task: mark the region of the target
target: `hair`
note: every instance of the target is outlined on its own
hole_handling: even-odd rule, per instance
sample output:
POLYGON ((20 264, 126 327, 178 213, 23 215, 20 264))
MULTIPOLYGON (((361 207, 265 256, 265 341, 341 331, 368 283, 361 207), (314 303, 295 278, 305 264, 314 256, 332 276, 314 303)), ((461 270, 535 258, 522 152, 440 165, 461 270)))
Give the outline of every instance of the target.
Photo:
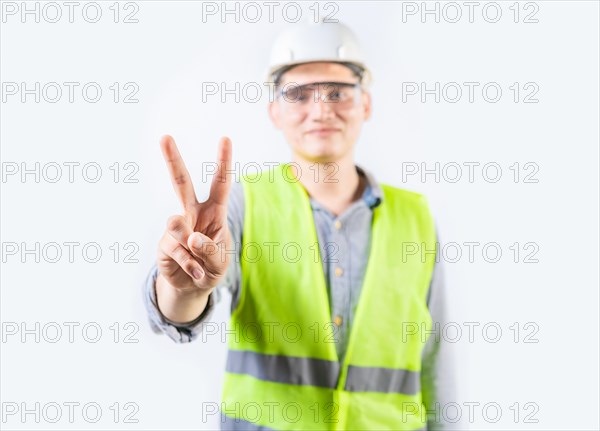
MULTIPOLYGON (((301 64, 296 64, 289 66, 285 66, 275 71, 272 76, 273 77, 273 81, 275 88, 279 87, 283 74, 293 68, 302 64, 307 64, 305 63, 299 63, 301 64)), ((363 83, 362 82, 364 74, 364 69, 356 64, 347 62, 334 62, 343 65, 351 69, 354 75, 359 78, 359 82, 363 83)))

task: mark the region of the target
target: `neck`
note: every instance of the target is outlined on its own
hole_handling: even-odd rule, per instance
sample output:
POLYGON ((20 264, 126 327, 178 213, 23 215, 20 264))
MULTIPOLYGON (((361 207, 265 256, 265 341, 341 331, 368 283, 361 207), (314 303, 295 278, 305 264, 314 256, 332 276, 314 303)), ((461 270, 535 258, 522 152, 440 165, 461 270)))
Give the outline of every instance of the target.
POLYGON ((366 184, 363 178, 358 174, 351 154, 343 158, 339 159, 334 162, 325 163, 310 161, 294 155, 293 160, 300 168, 301 175, 299 180, 311 197, 322 205, 329 211, 338 216, 354 202, 360 198, 366 184))

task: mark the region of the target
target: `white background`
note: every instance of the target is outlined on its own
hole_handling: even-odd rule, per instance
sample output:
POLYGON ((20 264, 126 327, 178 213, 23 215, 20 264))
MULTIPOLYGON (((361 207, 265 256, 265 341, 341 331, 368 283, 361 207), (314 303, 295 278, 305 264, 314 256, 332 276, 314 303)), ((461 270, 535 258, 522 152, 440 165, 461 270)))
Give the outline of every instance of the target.
MULTIPOLYGON (((98 263, 85 262, 78 247, 72 264, 65 255, 55 264, 31 255, 3 255, 1 278, 1 400, 32 408, 35 403, 96 402, 103 408, 99 423, 88 423, 76 407, 74 422, 69 424, 66 407, 56 424, 30 416, 8 416, 0 426, 5 429, 218 429, 217 415, 202 419, 202 403, 218 403, 226 350, 215 336, 182 346, 150 331, 141 299, 141 286, 152 262, 167 217, 180 211, 157 143, 162 134, 173 134, 193 176, 199 197, 206 197, 209 179, 202 181, 203 162, 214 162, 219 136, 232 138, 235 162, 284 162, 291 157, 285 140, 271 125, 266 112, 268 93, 255 103, 211 96, 202 102, 202 82, 224 82, 229 87, 264 81, 270 46, 279 30, 289 25, 278 6, 271 24, 265 6, 259 23, 235 22, 235 16, 203 16, 201 2, 137 2, 136 23, 113 23, 112 2, 101 4, 103 15, 97 23, 87 23, 79 6, 69 24, 67 6, 62 6, 63 19, 54 24, 32 16, 2 15, 0 81, 21 83, 78 82, 74 103, 69 103, 66 91, 57 103, 1 93, 1 156, 3 176, 10 165, 78 162, 73 183, 68 183, 66 166, 58 183, 10 174, 1 180, 1 241, 29 247, 55 242, 100 243, 104 255, 98 263), (62 339, 55 343, 7 334, 7 321, 32 328, 54 322, 63 327, 62 339), (109 85, 133 82, 139 87, 136 103, 114 103, 109 85), (114 263, 110 244, 137 243, 136 263, 114 263), (110 165, 136 163, 138 183, 114 182, 110 165), (100 164, 103 176, 96 184, 84 181, 80 167, 89 161, 100 164), (98 103, 83 100, 81 89, 86 82, 98 82, 104 94, 98 103), (80 328, 94 321, 104 330, 98 343, 85 342, 80 328), (137 403, 136 423, 123 423, 125 402, 137 403), (123 343, 127 321, 137 324, 136 343, 123 343), (64 322, 78 322, 74 342, 70 343, 64 322), (121 415, 117 424, 109 407, 118 401, 121 415), (116 321, 121 329, 117 344, 110 326, 116 321)), ((512 2, 500 2, 502 18, 490 24, 479 5, 470 24, 467 7, 460 2, 463 18, 456 24, 429 16, 402 16, 402 2, 339 2, 335 17, 351 26, 360 39, 373 72, 374 116, 365 125, 356 149, 356 162, 372 171, 378 180, 427 194, 444 242, 499 243, 504 254, 498 263, 487 262, 478 247, 473 263, 466 257, 446 265, 452 321, 481 323, 471 344, 465 331, 454 349, 459 360, 460 402, 498 403, 502 409, 500 421, 492 423, 476 408, 472 429, 598 429, 598 2, 536 2, 535 24, 522 22, 535 6, 518 5, 520 22, 515 23, 512 2), (402 96, 402 82, 480 83, 470 104, 466 94, 456 103, 402 96), (403 163, 424 163, 430 170, 437 163, 463 165, 463 178, 452 184, 452 169, 437 181, 433 175, 403 177, 403 163), (487 82, 497 82, 504 92, 498 103, 485 102, 480 89, 487 82), (480 327, 494 321, 504 330, 498 343, 485 342, 480 327), (502 167, 502 177, 495 183, 485 180, 480 166, 492 162, 502 167), (536 83, 538 103, 523 103, 527 82, 536 83), (537 165, 536 183, 523 182, 525 162, 537 165), (536 263, 523 263, 527 242, 537 243, 536 263), (536 343, 523 343, 527 321, 537 325, 536 343), (535 403, 537 423, 524 423, 526 402, 535 403), (478 162, 473 182, 468 181, 467 162, 478 162), (517 241, 522 249, 517 264, 509 247, 517 241), (519 102, 515 104, 510 86, 520 82, 519 102), (509 327, 517 321, 521 329, 517 344, 509 327), (515 183, 513 163, 519 162, 522 176, 515 183), (514 403, 521 414, 515 424, 514 403)), ((215 322, 227 321, 230 301, 227 297, 215 314, 215 322)), ((302 3, 303 18, 315 19, 309 3, 302 3)), ((119 22, 134 7, 121 4, 119 22)))

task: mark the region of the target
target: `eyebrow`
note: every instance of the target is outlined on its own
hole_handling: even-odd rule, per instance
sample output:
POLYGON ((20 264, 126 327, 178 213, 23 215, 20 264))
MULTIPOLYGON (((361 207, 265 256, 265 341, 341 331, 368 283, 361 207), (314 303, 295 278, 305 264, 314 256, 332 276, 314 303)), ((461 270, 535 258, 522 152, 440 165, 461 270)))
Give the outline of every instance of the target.
POLYGON ((362 84, 359 82, 351 83, 343 82, 325 81, 320 82, 315 82, 303 84, 299 85, 295 83, 289 83, 281 85, 277 88, 277 93, 281 94, 290 90, 298 89, 299 88, 312 86, 319 85, 328 85, 332 87, 352 87, 362 84))
POLYGON ((354 86, 360 84, 360 82, 355 82, 353 83, 349 82, 327 81, 323 81, 321 82, 313 82, 299 85, 295 83, 289 83, 282 85, 279 86, 282 87, 286 86, 295 87, 300 87, 312 85, 325 85, 346 86, 354 86))

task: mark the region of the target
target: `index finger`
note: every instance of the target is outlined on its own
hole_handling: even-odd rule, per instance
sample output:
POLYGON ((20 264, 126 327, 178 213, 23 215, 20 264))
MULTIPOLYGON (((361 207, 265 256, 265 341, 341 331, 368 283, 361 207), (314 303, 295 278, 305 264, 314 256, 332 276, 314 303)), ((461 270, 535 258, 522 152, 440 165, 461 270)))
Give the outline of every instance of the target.
POLYGON ((161 138, 160 146, 169 171, 174 189, 185 209, 197 203, 197 199, 189 173, 174 141, 171 136, 166 135, 161 138))
POLYGON ((218 157, 218 168, 212 181, 209 199, 215 203, 223 205, 227 203, 228 196, 231 184, 231 170, 232 148, 231 140, 227 137, 222 137, 219 144, 218 157))

